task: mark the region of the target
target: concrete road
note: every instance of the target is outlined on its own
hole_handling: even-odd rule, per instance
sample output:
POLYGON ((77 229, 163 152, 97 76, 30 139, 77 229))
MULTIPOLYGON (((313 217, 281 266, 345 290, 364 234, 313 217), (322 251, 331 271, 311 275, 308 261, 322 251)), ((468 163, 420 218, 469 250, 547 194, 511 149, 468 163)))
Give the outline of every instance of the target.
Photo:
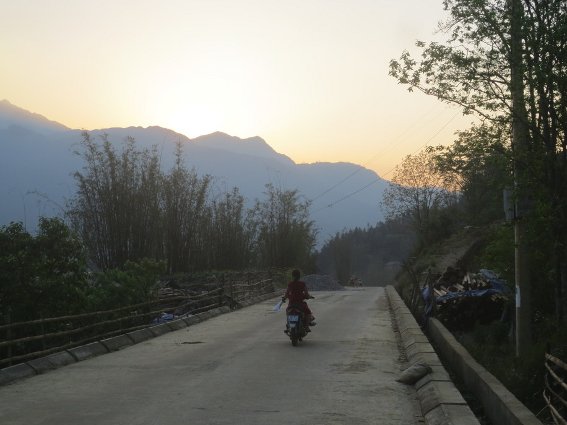
POLYGON ((170 333, 125 349, 77 363, 0 388, 0 425, 104 425, 192 425, 196 424, 299 425, 363 424, 400 425, 420 423, 420 414, 413 387, 394 382, 399 373, 399 353, 383 288, 357 288, 339 292, 315 292, 316 299, 309 301, 318 323, 311 334, 297 347, 293 347, 284 332, 285 312, 272 312, 275 299, 220 316, 182 330, 170 333))

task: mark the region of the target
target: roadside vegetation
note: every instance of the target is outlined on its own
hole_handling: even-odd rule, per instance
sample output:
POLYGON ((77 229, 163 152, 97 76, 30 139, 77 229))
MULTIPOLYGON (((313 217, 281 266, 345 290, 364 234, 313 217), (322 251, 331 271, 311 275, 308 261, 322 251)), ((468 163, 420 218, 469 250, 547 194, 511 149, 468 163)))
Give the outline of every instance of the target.
POLYGON ((309 202, 304 200, 297 191, 280 189, 272 185, 266 185, 264 198, 255 200, 249 208, 237 188, 223 193, 216 189, 211 176, 198 176, 195 171, 185 168, 182 147, 178 145, 173 168, 167 172, 161 170, 159 157, 155 149, 139 150, 134 139, 129 138, 118 148, 107 139, 94 140, 85 132, 79 153, 85 161, 83 169, 76 172, 77 190, 75 197, 70 201, 65 218, 41 218, 37 235, 30 235, 20 222, 0 227, 0 320, 6 323, 109 309, 147 301, 156 294, 155 287, 160 277, 228 270, 274 270, 274 275, 279 275, 278 271, 299 267, 306 273, 314 272, 316 255, 315 248, 316 229, 309 217, 309 202))
POLYGON ((508 321, 476 326, 471 333, 458 335, 469 351, 537 414, 542 406, 544 354, 547 345, 565 360, 567 314, 565 310, 567 291, 567 86, 567 4, 560 0, 542 2, 534 0, 444 0, 448 18, 440 27, 440 32, 448 37, 445 42, 417 42, 417 55, 405 51, 398 60, 391 61, 390 74, 409 89, 424 93, 461 108, 465 114, 475 114, 479 123, 458 134, 452 146, 429 148, 417 155, 409 156, 398 169, 386 202, 392 216, 408 216, 419 238, 416 255, 423 260, 412 262, 413 275, 419 275, 428 265, 424 259, 452 233, 466 226, 483 228, 483 247, 469 260, 469 265, 493 269, 507 280, 513 290, 517 284, 515 271, 520 263, 522 274, 522 309, 528 313, 520 353, 515 353, 513 313, 508 321), (508 193, 509 221, 504 221, 503 194, 508 193), (519 264, 514 261, 514 245, 520 247, 519 264), (418 174, 419 181, 412 174, 416 169, 426 170, 427 177, 418 174))

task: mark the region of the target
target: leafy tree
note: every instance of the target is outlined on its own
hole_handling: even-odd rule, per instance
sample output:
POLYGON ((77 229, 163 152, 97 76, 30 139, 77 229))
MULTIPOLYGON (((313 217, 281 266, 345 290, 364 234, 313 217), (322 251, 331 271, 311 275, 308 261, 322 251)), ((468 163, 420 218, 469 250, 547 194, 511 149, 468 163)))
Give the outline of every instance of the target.
POLYGON ((539 1, 535 0, 445 0, 444 5, 450 16, 444 27, 449 37, 446 43, 418 43, 422 56, 418 61, 405 51, 400 60, 391 62, 390 72, 399 82, 448 102, 461 105, 466 113, 473 112, 486 119, 503 123, 513 128, 515 141, 514 152, 515 177, 518 197, 530 201, 521 205, 522 227, 529 225, 527 236, 533 264, 544 270, 552 268, 555 273, 533 273, 532 278, 542 288, 554 284, 556 302, 555 313, 559 318, 564 317, 563 307, 567 292, 567 219, 564 206, 567 202, 567 92, 567 3, 562 0, 539 1), (534 260, 536 256, 545 260, 544 265, 534 260))
POLYGON ((0 313, 14 321, 30 320, 36 318, 68 314, 85 310, 88 287, 86 279, 86 256, 81 242, 61 220, 56 218, 40 218, 37 237, 30 235, 23 227, 21 223, 12 223, 8 226, 0 226, 0 313))
POLYGON ((422 50, 420 60, 415 60, 408 51, 404 51, 399 61, 393 59, 390 63, 390 74, 402 84, 408 85, 410 91, 416 89, 445 101, 460 105, 466 114, 474 112, 487 119, 496 120, 506 119, 502 115, 510 111, 511 98, 509 89, 510 79, 509 57, 510 53, 509 33, 510 21, 506 0, 444 0, 444 6, 451 16, 441 26, 448 38, 447 43, 417 41, 416 46, 422 50))
POLYGON ((95 273, 91 279, 90 283, 91 287, 88 300, 90 310, 95 311, 115 308, 152 301, 156 299, 156 295, 155 290, 159 276, 163 274, 165 270, 165 263, 149 259, 143 259, 137 262, 131 261, 127 261, 122 267, 110 269, 100 272, 95 273))
POLYGON ((4 320, 17 320, 27 317, 33 313, 27 311, 31 303, 28 297, 28 293, 27 289, 33 279, 35 273, 31 265, 34 258, 32 246, 33 238, 24 228, 22 223, 12 223, 8 226, 2 226, 0 229, 0 307, 4 320))
POLYGON ((511 155, 508 139, 510 134, 503 125, 485 123, 460 132, 457 139, 451 146, 439 146, 434 156, 436 169, 440 172, 444 180, 452 182, 461 196, 460 203, 464 211, 465 222, 474 225, 490 223, 503 217, 503 207, 502 194, 505 188, 512 188, 511 155))

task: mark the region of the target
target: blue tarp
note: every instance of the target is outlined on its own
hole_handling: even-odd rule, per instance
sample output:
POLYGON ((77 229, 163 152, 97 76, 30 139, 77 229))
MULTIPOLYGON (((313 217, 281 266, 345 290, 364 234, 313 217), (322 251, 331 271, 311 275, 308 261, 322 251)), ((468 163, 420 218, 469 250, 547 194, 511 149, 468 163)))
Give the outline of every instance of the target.
POLYGON ((511 292, 510 288, 507 285, 505 280, 499 278, 493 271, 485 269, 481 269, 480 274, 491 284, 492 288, 499 291, 504 294, 510 294, 511 292))
POLYGON ((472 290, 453 292, 449 292, 442 296, 436 298, 437 303, 442 303, 454 299, 472 297, 481 297, 488 296, 496 294, 503 294, 503 292, 497 289, 489 288, 490 289, 472 290))
POLYGON ((159 317, 155 318, 152 320, 152 324, 160 324, 165 323, 171 321, 175 319, 175 315, 170 313, 161 313, 161 314, 159 317))
MULTIPOLYGON (((469 297, 483 297, 498 294, 507 295, 511 292, 505 281, 499 278, 493 271, 485 269, 481 269, 479 273, 492 287, 490 288, 471 290, 451 292, 436 298, 436 303, 443 303, 450 300, 469 297)), ((431 303, 429 288, 427 286, 422 289, 422 296, 425 302, 427 308, 431 309, 430 303, 431 303)))

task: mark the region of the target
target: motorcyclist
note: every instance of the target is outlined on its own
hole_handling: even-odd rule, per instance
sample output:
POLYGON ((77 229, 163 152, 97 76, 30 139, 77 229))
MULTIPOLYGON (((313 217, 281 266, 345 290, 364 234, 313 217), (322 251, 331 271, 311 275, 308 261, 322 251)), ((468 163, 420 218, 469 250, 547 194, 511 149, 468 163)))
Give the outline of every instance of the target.
MULTIPOLYGON (((282 299, 282 303, 289 299, 289 306, 294 305, 300 306, 304 313, 306 318, 306 322, 311 326, 316 325, 313 315, 305 300, 313 298, 309 293, 306 285, 303 281, 299 280, 301 275, 299 270, 296 269, 292 271, 292 276, 293 280, 288 283, 287 289, 282 299)), ((305 327, 309 330, 309 326, 305 327)))

